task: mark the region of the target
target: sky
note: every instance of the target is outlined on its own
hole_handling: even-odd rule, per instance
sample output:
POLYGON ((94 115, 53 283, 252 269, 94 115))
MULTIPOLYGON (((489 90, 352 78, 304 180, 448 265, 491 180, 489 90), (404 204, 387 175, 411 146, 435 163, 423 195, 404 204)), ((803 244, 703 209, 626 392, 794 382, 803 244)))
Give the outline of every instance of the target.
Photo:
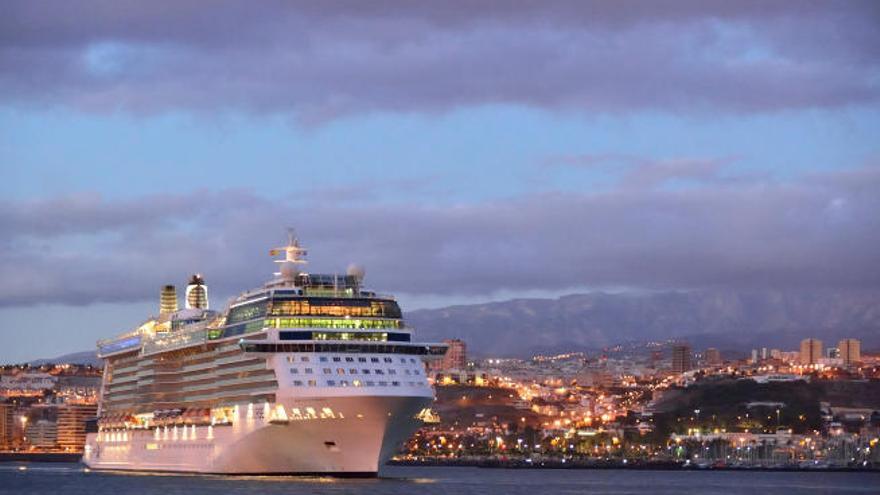
POLYGON ((406 310, 517 297, 551 297, 579 291, 806 289, 853 291, 880 290, 880 5, 873 1, 539 1, 405 2, 191 1, 37 2, 10 0, 0 22, 0 362, 17 362, 93 348, 95 340, 128 330, 157 310, 159 287, 172 282, 181 290, 192 272, 204 274, 214 307, 272 277, 268 249, 283 243, 291 226, 309 251, 310 271, 343 271, 351 262, 364 266, 369 287, 397 295, 406 310))

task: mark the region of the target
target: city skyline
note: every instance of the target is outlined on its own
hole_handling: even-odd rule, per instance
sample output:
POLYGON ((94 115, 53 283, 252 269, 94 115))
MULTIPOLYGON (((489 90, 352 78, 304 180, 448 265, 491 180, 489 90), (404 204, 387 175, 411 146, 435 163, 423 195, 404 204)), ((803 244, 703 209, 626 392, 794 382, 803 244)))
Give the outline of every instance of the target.
POLYGON ((365 265, 369 287, 398 294, 405 310, 528 296, 550 296, 594 290, 625 292, 689 289, 875 291, 880 287, 880 150, 876 143, 880 112, 878 8, 874 2, 804 2, 566 2, 512 6, 482 1, 469 7, 388 4, 372 10, 345 3, 321 7, 293 1, 253 10, 238 2, 218 2, 207 21, 200 3, 177 2, 173 5, 59 3, 50 9, 27 2, 11 2, 0 23, 0 190, 0 247, 1 362, 17 362, 88 349, 96 340, 131 328, 158 311, 159 289, 174 283, 180 296, 191 274, 204 274, 213 307, 271 277, 272 264, 265 252, 283 241, 286 226, 297 228, 316 271, 342 271, 339 260, 365 265))

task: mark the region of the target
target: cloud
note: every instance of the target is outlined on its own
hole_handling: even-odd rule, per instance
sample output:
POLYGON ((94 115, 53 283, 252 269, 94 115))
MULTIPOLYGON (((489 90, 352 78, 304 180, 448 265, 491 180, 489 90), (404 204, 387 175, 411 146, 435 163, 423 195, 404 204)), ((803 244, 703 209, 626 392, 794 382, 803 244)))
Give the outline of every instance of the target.
POLYGON ((183 283, 190 272, 204 273, 214 295, 228 295, 263 283, 274 268, 265 252, 284 240, 284 227, 294 226, 311 252, 311 271, 341 271, 350 261, 366 265, 368 284, 379 291, 417 295, 488 295, 497 291, 558 290, 583 287, 676 288, 792 288, 877 289, 880 285, 880 201, 880 167, 865 168, 808 176, 786 182, 701 183, 691 188, 672 190, 661 187, 626 188, 580 194, 547 191, 508 199, 440 207, 414 203, 341 203, 303 199, 267 199, 246 191, 199 191, 183 195, 155 195, 115 201, 95 196, 74 196, 24 201, 7 200, 0 205, 0 229, 7 234, 0 245, 0 300, 4 306, 26 306, 41 303, 82 304, 152 300, 163 283, 183 283))
POLYGON ((617 186, 632 189, 643 189, 680 183, 742 184, 760 182, 768 180, 768 174, 744 173, 730 170, 732 165, 737 161, 738 157, 702 158, 683 158, 659 159, 624 153, 606 153, 602 154, 563 155, 548 157, 541 162, 544 167, 563 167, 598 170, 617 177, 617 186))
POLYGON ((347 115, 374 112, 435 112, 476 105, 513 104, 560 111, 591 112, 667 111, 678 112, 760 112, 808 108, 828 108, 877 103, 880 90, 877 83, 880 37, 875 25, 880 17, 876 2, 585 2, 445 2, 438 4, 403 2, 263 2, 258 9, 248 2, 213 2, 209 9, 200 2, 59 2, 51 6, 25 1, 6 4, 0 24, 0 102, 7 104, 63 105, 87 111, 150 113, 179 110, 209 111, 224 110, 292 114, 305 122, 321 122, 347 115))

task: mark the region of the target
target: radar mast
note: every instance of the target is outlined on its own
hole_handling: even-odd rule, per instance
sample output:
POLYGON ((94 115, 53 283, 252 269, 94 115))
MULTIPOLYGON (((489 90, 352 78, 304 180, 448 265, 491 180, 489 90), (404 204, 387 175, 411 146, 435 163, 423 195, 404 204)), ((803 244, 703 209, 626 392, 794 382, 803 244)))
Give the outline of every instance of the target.
POLYGON ((273 260, 281 264, 280 271, 273 274, 279 276, 285 279, 293 279, 301 273, 299 267, 308 263, 304 258, 307 254, 307 250, 301 247, 298 238, 296 238, 294 229, 288 228, 288 241, 287 246, 270 249, 270 256, 277 256, 283 253, 285 258, 273 260))

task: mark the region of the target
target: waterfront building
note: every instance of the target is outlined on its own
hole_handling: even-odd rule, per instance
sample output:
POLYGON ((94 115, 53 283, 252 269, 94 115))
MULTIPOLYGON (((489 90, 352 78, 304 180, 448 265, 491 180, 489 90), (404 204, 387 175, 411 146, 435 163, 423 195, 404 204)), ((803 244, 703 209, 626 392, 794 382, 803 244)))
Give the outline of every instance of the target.
POLYGON ((28 424, 25 430, 25 437, 27 445, 34 448, 41 449, 53 449, 57 447, 57 423, 45 419, 40 419, 28 424))
POLYGON ((15 423, 15 405, 8 403, 0 403, 0 449, 7 449, 11 448, 14 439, 15 423))
POLYGON ((691 353, 692 353, 690 345, 683 343, 673 345, 672 350, 672 371, 676 373, 682 373, 691 369, 692 368, 691 361, 691 353))
POLYGON ((460 369, 452 369, 439 372, 434 376, 436 384, 441 385, 454 385, 489 386, 497 383, 497 379, 491 379, 490 375, 487 371, 470 369, 466 370, 460 369))
POLYGON ((818 363, 823 356, 823 345, 821 340, 813 338, 809 338, 801 341, 800 348, 800 363, 804 365, 810 365, 818 363))
POLYGON ((715 348, 708 348, 705 352, 705 360, 707 365, 712 366, 720 366, 723 362, 721 354, 719 350, 715 348))
POLYGON ((0 389, 5 393, 15 391, 23 392, 28 391, 39 391, 54 388, 59 378, 44 372, 29 370, 23 370, 16 373, 0 376, 0 389))
POLYGON ((66 451, 78 452, 82 451, 85 443, 86 433, 86 421, 95 417, 97 412, 97 405, 66 404, 58 408, 57 415, 57 441, 58 447, 66 451))
POLYGON ((860 346, 860 341, 856 339, 844 339, 839 342, 837 350, 838 350, 838 356, 843 362, 844 366, 850 366, 861 361, 860 346))
POLYGON ((465 342, 459 339, 450 339, 443 342, 448 345, 448 350, 445 356, 441 359, 429 363, 431 371, 450 370, 463 370, 467 367, 466 348, 465 342))

